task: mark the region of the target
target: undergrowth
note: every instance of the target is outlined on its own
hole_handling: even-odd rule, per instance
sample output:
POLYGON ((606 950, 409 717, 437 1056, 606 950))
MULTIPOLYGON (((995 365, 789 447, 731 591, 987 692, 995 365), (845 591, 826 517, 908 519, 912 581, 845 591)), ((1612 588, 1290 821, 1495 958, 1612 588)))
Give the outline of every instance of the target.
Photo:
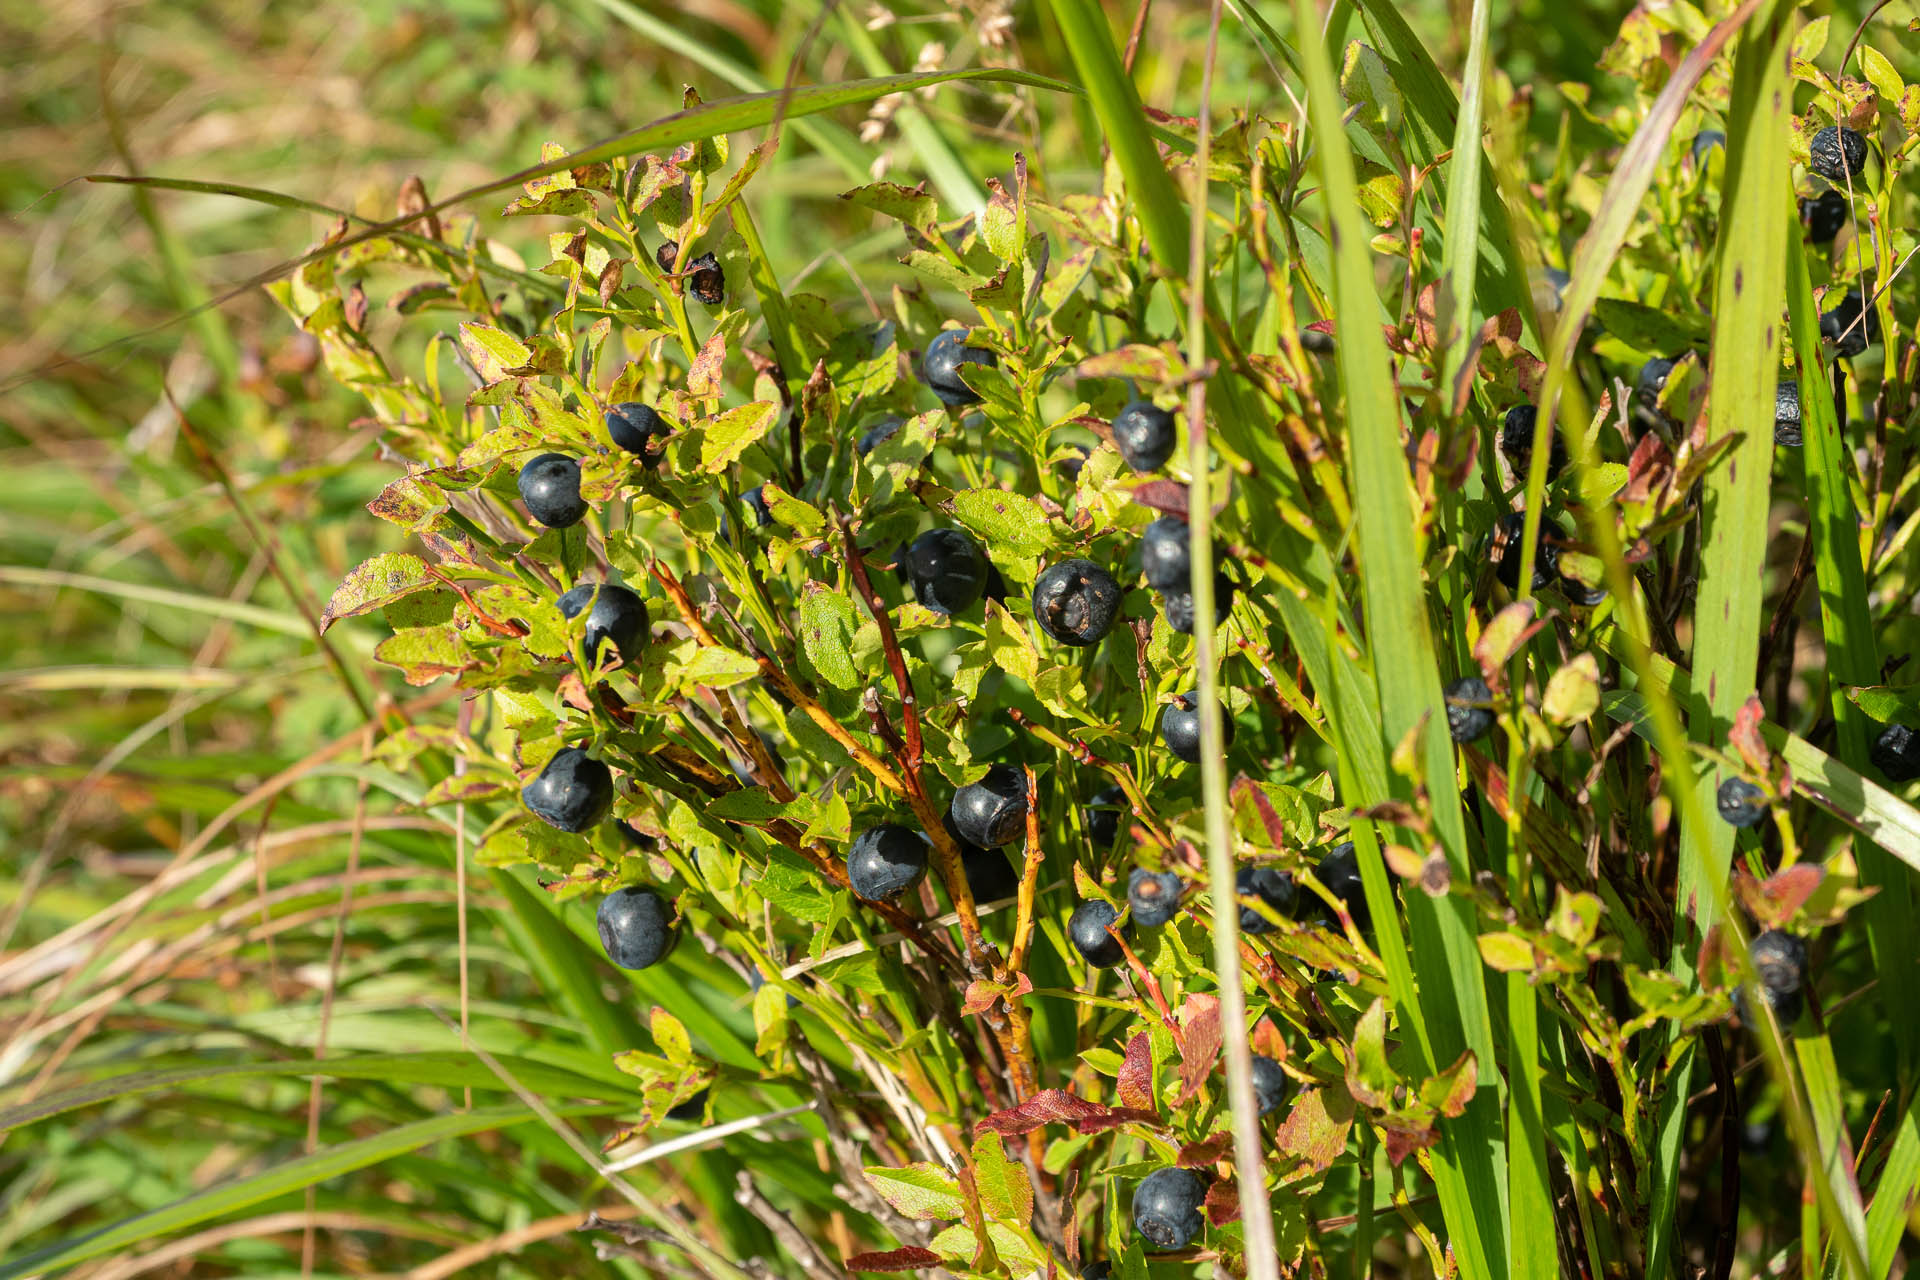
MULTIPOLYGON (((1142 40, 1086 0, 922 12, 965 53, 906 74, 909 25, 800 5, 795 82, 607 0, 595 11, 683 58, 659 73, 700 82, 652 123, 589 146, 568 127, 510 176, 441 191, 415 179, 352 211, 193 172, 130 180, 181 310, 204 297, 153 202, 181 191, 320 216, 320 242, 256 279, 296 328, 270 369, 207 308, 188 313, 217 377, 162 399, 124 461, 170 497, 112 506, 111 526, 4 571, 6 589, 127 601, 112 660, 38 646, 7 698, 66 693, 59 732, 10 745, 12 817, 32 833, 6 919, 6 1277, 204 1267, 232 1274, 540 1274, 598 1257, 627 1274, 823 1277, 854 1272, 1532 1277, 1899 1273, 1920 1172, 1910 868, 1920 866, 1912 596, 1912 197, 1900 182, 1920 124, 1902 27, 1779 2, 1635 9, 1615 34, 1554 28, 1587 73, 1549 88, 1516 78, 1486 0, 1436 56, 1391 3, 1155 8, 1142 40), (291 406, 327 402, 322 374, 355 399, 347 432, 267 474, 291 406), (246 568, 215 592, 202 579, 215 509, 246 568), (93 553, 110 531, 148 559, 138 580, 93 553)), ((63 458, 36 418, 14 444, 63 458)))

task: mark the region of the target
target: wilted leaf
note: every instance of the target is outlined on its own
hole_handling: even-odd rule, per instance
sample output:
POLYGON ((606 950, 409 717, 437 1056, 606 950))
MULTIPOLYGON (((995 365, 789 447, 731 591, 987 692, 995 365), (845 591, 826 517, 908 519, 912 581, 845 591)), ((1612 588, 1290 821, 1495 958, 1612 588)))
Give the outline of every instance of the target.
POLYGON ((1082 1133, 1096 1133, 1132 1122, 1140 1122, 1159 1127, 1158 1118, 1150 1111, 1102 1106, 1058 1089, 1049 1089, 1040 1092, 1016 1106, 989 1115, 976 1123, 976 1131, 1004 1134, 1022 1134, 1051 1123, 1065 1123, 1082 1133))
POLYGON ((1180 1148, 1175 1163, 1182 1168, 1204 1168, 1218 1162, 1232 1146, 1233 1136, 1230 1131, 1221 1130, 1202 1140, 1185 1144, 1180 1148))
POLYGON ((1222 1041, 1218 997, 1204 994, 1188 995, 1184 1008, 1178 1043, 1181 1055, 1180 1078, 1182 1085, 1181 1104, 1192 1098, 1211 1072, 1220 1052, 1222 1041))
POLYGON ((1143 1031, 1135 1034, 1128 1042, 1117 1080, 1117 1094, 1120 1104, 1124 1107, 1150 1111, 1158 1110, 1153 1087, 1154 1068, 1150 1036, 1143 1031))
POLYGON ((320 628, 323 632, 342 618, 360 615, 388 605, 436 583, 426 563, 418 557, 404 553, 388 553, 371 558, 349 572, 329 600, 322 614, 320 628))
POLYGON ((845 1260, 845 1267, 852 1272, 898 1272, 918 1270, 938 1266, 942 1260, 941 1255, 919 1246, 908 1246, 888 1251, 859 1253, 845 1260))
POLYGON ((1239 1220, 1241 1216, 1241 1207, 1237 1182, 1232 1179, 1216 1179, 1208 1187, 1203 1204, 1208 1223, 1216 1227, 1239 1220))
POLYGON ((1352 1100, 1345 1094, 1336 1090, 1309 1088, 1301 1092, 1287 1118, 1276 1133, 1276 1146, 1281 1151, 1294 1156, 1312 1173, 1325 1172, 1344 1151, 1353 1116, 1352 1100))

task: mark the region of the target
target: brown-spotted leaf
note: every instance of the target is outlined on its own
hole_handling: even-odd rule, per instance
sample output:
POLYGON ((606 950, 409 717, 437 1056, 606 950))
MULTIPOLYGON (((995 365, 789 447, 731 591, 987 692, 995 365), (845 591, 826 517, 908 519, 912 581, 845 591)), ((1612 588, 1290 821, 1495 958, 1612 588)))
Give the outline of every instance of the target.
POLYGON ((333 594, 323 612, 320 627, 323 632, 342 618, 360 615, 395 602, 434 584, 435 580, 426 563, 418 557, 404 553, 386 553, 367 560, 350 572, 333 594))
POLYGON ((1430 1125, 1417 1125, 1389 1120, 1381 1125, 1384 1142, 1390 1159, 1396 1168, 1409 1156, 1417 1151, 1432 1147, 1437 1143, 1439 1135, 1437 1129, 1430 1125))
POLYGON ((1153 1087, 1153 1064, 1150 1037, 1146 1031, 1134 1035, 1128 1043, 1117 1081, 1117 1094, 1120 1104, 1124 1107, 1149 1111, 1157 1110, 1153 1087))
POLYGON ((849 1272, 898 1272, 919 1270, 937 1266, 941 1263, 941 1256, 928 1249, 915 1246, 908 1246, 888 1251, 859 1253, 845 1260, 845 1265, 849 1272))
POLYGON ((1345 1150, 1354 1112, 1352 1100, 1344 1091, 1309 1087, 1301 1092, 1287 1118, 1276 1133, 1276 1149, 1295 1157, 1312 1173, 1325 1172, 1345 1150))
POLYGON ((1466 1050, 1446 1069, 1420 1086, 1419 1095, 1422 1102, 1438 1111, 1442 1116, 1455 1117, 1461 1115, 1475 1093, 1477 1086, 1477 1062, 1471 1050, 1466 1050))
POLYGON ((1185 361, 1169 345, 1158 347, 1141 344, 1126 344, 1114 349, 1096 354, 1082 361, 1075 372, 1082 378, 1130 378, 1143 383, 1166 383, 1186 372, 1185 361))
POLYGON ((1023 1134, 1052 1123, 1065 1123, 1083 1134, 1102 1132, 1134 1121, 1161 1127, 1157 1116, 1151 1111, 1122 1107, 1108 1107, 1075 1096, 1063 1090, 1051 1089, 1041 1091, 1018 1105, 989 1115, 976 1123, 976 1131, 1003 1134, 1023 1134))
POLYGON ((1761 733, 1761 725, 1766 717, 1758 695, 1752 693, 1736 714, 1735 721, 1729 732, 1729 742, 1751 769, 1762 774, 1769 772, 1772 758, 1761 733))
POLYGON ((902 1168, 870 1167, 863 1170, 864 1179, 896 1210, 906 1217, 922 1221, 959 1219, 965 1215, 965 1204, 958 1181, 954 1176, 930 1163, 920 1162, 902 1168))

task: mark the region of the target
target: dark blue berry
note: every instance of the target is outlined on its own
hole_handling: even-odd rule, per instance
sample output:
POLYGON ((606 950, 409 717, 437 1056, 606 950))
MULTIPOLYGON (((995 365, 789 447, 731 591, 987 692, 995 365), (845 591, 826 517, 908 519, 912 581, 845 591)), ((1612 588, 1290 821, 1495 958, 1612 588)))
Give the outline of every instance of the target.
POLYGON ((949 329, 941 332, 930 342, 923 357, 922 370, 924 380, 946 406, 953 408, 979 403, 982 398, 961 379, 959 371, 963 364, 974 363, 997 367, 998 357, 992 350, 965 345, 971 330, 949 329))
POLYGON ((1121 590, 1110 572, 1088 559, 1074 558, 1049 566, 1037 577, 1032 597, 1034 617, 1044 631, 1057 642, 1078 646, 1094 645, 1108 633, 1118 616, 1121 590))
POLYGON ((1114 418, 1111 429, 1115 447, 1132 470, 1143 474, 1158 470, 1173 454, 1177 441, 1175 418, 1171 412, 1160 408, 1151 401, 1142 399, 1129 402, 1114 418))
POLYGON ((1799 216, 1810 241, 1816 245, 1832 243, 1850 218, 1851 210, 1845 192, 1830 189, 1815 197, 1803 197, 1798 202, 1799 216))
POLYGON ((1193 1171, 1176 1167, 1167 1167, 1150 1174, 1138 1184, 1132 1202, 1134 1228, 1155 1251, 1171 1251, 1185 1248, 1201 1235, 1203 1228, 1202 1208, 1206 1194, 1205 1182, 1193 1171))
POLYGON ((1278 1061, 1263 1055, 1253 1055, 1251 1066, 1252 1083, 1259 1114, 1264 1116, 1276 1110, 1283 1102, 1287 1091, 1287 1078, 1278 1061))
POLYGON ((710 1086, 701 1089, 691 1097, 668 1110, 665 1114, 666 1119, 679 1122, 696 1123, 704 1119, 711 1090, 710 1086))
POLYGON ((1089 964, 1098 968, 1108 968, 1123 962, 1124 953, 1118 941, 1106 931, 1118 918, 1118 913, 1106 902, 1095 899, 1085 901, 1077 906, 1068 921, 1068 937, 1089 964))
POLYGON ((1778 446, 1799 447, 1803 445, 1803 428, 1798 379, 1783 378, 1778 381, 1776 388, 1776 415, 1774 423, 1774 441, 1778 446))
POLYGON ((1095 794, 1085 810, 1085 819, 1089 837, 1096 851, 1103 852, 1111 848, 1119 832, 1121 823, 1130 808, 1123 790, 1117 786, 1110 786, 1095 794))
POLYGON ((1492 693, 1485 681, 1477 676, 1467 676, 1453 682, 1445 690, 1446 712, 1450 736, 1455 743, 1466 743, 1479 739, 1491 730, 1495 721, 1495 714, 1491 707, 1492 693))
POLYGON ((1327 853, 1315 868, 1315 876, 1326 889, 1343 903, 1358 929, 1364 933, 1369 929, 1371 919, 1355 848, 1352 842, 1344 842, 1327 853))
MULTIPOLYGON (((1514 511, 1501 518, 1490 537, 1488 558, 1494 563, 1496 577, 1511 591, 1517 591, 1521 564, 1521 548, 1524 535, 1525 511, 1514 511)), ((1550 522, 1543 517, 1538 536, 1532 580, 1533 590, 1537 592, 1552 584, 1557 574, 1557 549, 1549 540, 1550 522)))
POLYGON ((1880 341, 1878 313, 1866 306, 1860 290, 1849 291, 1835 307, 1820 317, 1820 331, 1823 339, 1835 343, 1837 355, 1849 358, 1859 356, 1868 346, 1880 341))
POLYGON ((951 614, 962 612, 980 599, 987 582, 988 560, 978 544, 967 534, 959 530, 942 528, 929 530, 919 535, 899 558, 899 568, 920 604, 938 613, 951 614))
MULTIPOLYGON (((1193 595, 1187 590, 1165 592, 1160 599, 1161 607, 1169 627, 1178 634, 1193 635, 1195 612, 1193 595)), ((1223 569, 1216 569, 1214 577, 1215 625, 1222 625, 1230 615, 1236 593, 1236 586, 1223 569)))
POLYGON ((1721 782, 1716 792, 1716 803, 1720 816, 1733 826, 1745 828, 1759 824, 1768 814, 1768 801, 1766 792, 1760 787, 1744 779, 1728 778, 1721 782))
POLYGON ((961 787, 955 793, 950 808, 954 828, 963 839, 980 848, 997 848, 1021 837, 1025 833, 1028 790, 1024 771, 1015 766, 995 763, 980 780, 961 787))
POLYGON ((855 894, 868 901, 887 901, 916 886, 926 875, 929 863, 927 842, 918 832, 898 824, 881 824, 862 832, 853 843, 847 857, 847 873, 850 886, 855 894))
POLYGON ((559 597, 557 604, 565 618, 572 619, 589 607, 584 635, 584 647, 589 663, 600 659, 602 646, 610 644, 626 664, 637 660, 649 637, 649 616, 644 601, 630 589, 614 583, 581 583, 559 597))
POLYGON ((517 481, 518 491, 531 519, 545 527, 559 529, 573 526, 584 518, 589 506, 580 494, 581 471, 576 460, 558 453, 546 453, 531 459, 520 470, 517 481))
POLYGON ((904 424, 904 420, 897 416, 889 416, 882 419, 864 431, 856 443, 856 452, 863 457, 895 435, 904 424))
MULTIPOLYGON (((1235 892, 1238 899, 1257 898, 1281 917, 1290 915, 1295 907, 1298 889, 1291 875, 1272 866, 1242 866, 1236 873, 1235 892)), ((1242 932, 1256 935, 1271 932, 1275 926, 1253 906, 1242 903, 1239 912, 1239 926, 1242 932)))
POLYGON ((650 889, 628 886, 601 900, 596 916, 597 931, 608 958, 619 967, 632 970, 645 969, 660 961, 672 948, 675 938, 669 905, 650 889))
MULTIPOLYGON (((1527 477, 1538 414, 1537 408, 1529 403, 1509 408, 1504 416, 1499 442, 1501 451, 1512 467, 1516 478, 1523 480, 1527 477)), ((1551 482, 1567 465, 1568 457, 1564 441, 1557 431, 1550 434, 1547 480, 1551 482)))
MULTIPOLYGON (((1784 1031, 1797 1021, 1803 1005, 1803 987, 1807 979, 1808 954, 1805 940, 1777 930, 1768 930, 1753 938, 1750 954, 1765 999, 1784 1031)), ((1752 1024, 1754 1020, 1746 1003, 1747 990, 1743 987, 1736 994, 1736 1003, 1743 1023, 1752 1024)))
POLYGON ((1870 751, 1870 760, 1888 780, 1897 783, 1905 783, 1920 777, 1920 736, 1904 724, 1885 725, 1877 735, 1870 751))
POLYGON ((1183 885, 1181 878, 1173 872, 1154 873, 1143 868, 1134 868, 1129 876, 1128 902, 1132 920, 1143 927, 1155 928, 1163 926, 1172 919, 1178 907, 1183 885))
MULTIPOLYGON (((1189 764, 1196 764, 1200 761, 1201 746, 1198 693, 1190 692, 1178 696, 1162 710, 1161 731, 1164 744, 1173 755, 1189 764)), ((1234 728, 1232 718, 1223 713, 1222 721, 1223 747, 1232 741, 1234 728)))
POLYGON ((610 809, 613 797, 612 775, 607 765, 591 757, 582 748, 568 747, 560 750, 550 759, 538 775, 524 785, 521 794, 524 805, 539 818, 559 830, 572 833, 584 832, 599 823, 610 809))
MULTIPOLYGON (((689 290, 699 301, 709 306, 718 306, 724 301, 725 289, 724 274, 714 254, 710 252, 695 257, 687 263, 682 275, 689 283, 689 290)), ((667 238, 656 253, 656 260, 662 271, 672 273, 679 253, 679 243, 667 238)))
POLYGON ((669 434, 671 426, 653 407, 638 402, 622 402, 607 410, 606 423, 610 437, 616 446, 629 453, 640 455, 648 453, 652 442, 660 440, 669 434))
POLYGON ((1840 126, 1827 126, 1816 133, 1809 143, 1809 166, 1814 173, 1833 182, 1843 183, 1850 177, 1858 177, 1863 170, 1868 154, 1867 140, 1858 131, 1840 126))
POLYGON ((1162 515, 1147 525, 1141 536, 1139 547, 1142 569, 1149 585, 1160 591, 1186 591, 1191 585, 1189 524, 1186 520, 1172 515, 1162 515))

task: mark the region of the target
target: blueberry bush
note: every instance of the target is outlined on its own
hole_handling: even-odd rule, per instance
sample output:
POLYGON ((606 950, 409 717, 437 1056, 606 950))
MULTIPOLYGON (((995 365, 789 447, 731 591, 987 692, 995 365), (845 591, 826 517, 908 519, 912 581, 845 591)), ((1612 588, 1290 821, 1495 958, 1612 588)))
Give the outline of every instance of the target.
MULTIPOLYGON (((1191 64, 1139 77, 1140 36, 1087 0, 1053 0, 1034 14, 978 3, 980 65, 711 94, 605 143, 552 142, 521 172, 436 201, 417 183, 380 217, 344 217, 265 288, 360 406, 384 475, 362 498, 389 533, 331 588, 312 634, 370 713, 350 745, 358 843, 369 803, 433 832, 425 858, 459 878, 460 997, 325 1065, 263 1045, 215 1065, 85 1058, 5 1104, 16 1143, 98 1105, 231 1074, 371 1081, 327 1144, 267 1143, 216 1182, 115 1215, 47 1214, 0 1277, 89 1265, 243 1211, 376 1175, 427 1224, 573 1225, 462 1255, 464 1228, 321 1249, 322 1267, 436 1274, 434 1256, 504 1275, 586 1265, 733 1280, 891 1272, 962 1275, 1587 1277, 1899 1274, 1920 1180, 1911 872, 1920 866, 1920 684, 1912 683, 1915 479, 1909 156, 1920 143, 1920 68, 1897 26, 1782 1, 1638 7, 1586 49, 1588 77, 1536 87, 1490 59, 1491 0, 1439 49, 1392 3, 1186 6, 1191 64), (782 167, 844 161, 859 112, 914 144, 893 172, 813 183, 799 218, 822 229, 804 260, 772 252, 762 223, 795 219, 782 167), (473 1159, 499 1181, 478 1194, 430 1168, 473 1159), (469 892, 485 978, 467 989, 469 892)), ((870 72, 889 64, 866 24, 820 17, 870 72)), ((48 997, 71 1009, 113 977, 48 997)))

